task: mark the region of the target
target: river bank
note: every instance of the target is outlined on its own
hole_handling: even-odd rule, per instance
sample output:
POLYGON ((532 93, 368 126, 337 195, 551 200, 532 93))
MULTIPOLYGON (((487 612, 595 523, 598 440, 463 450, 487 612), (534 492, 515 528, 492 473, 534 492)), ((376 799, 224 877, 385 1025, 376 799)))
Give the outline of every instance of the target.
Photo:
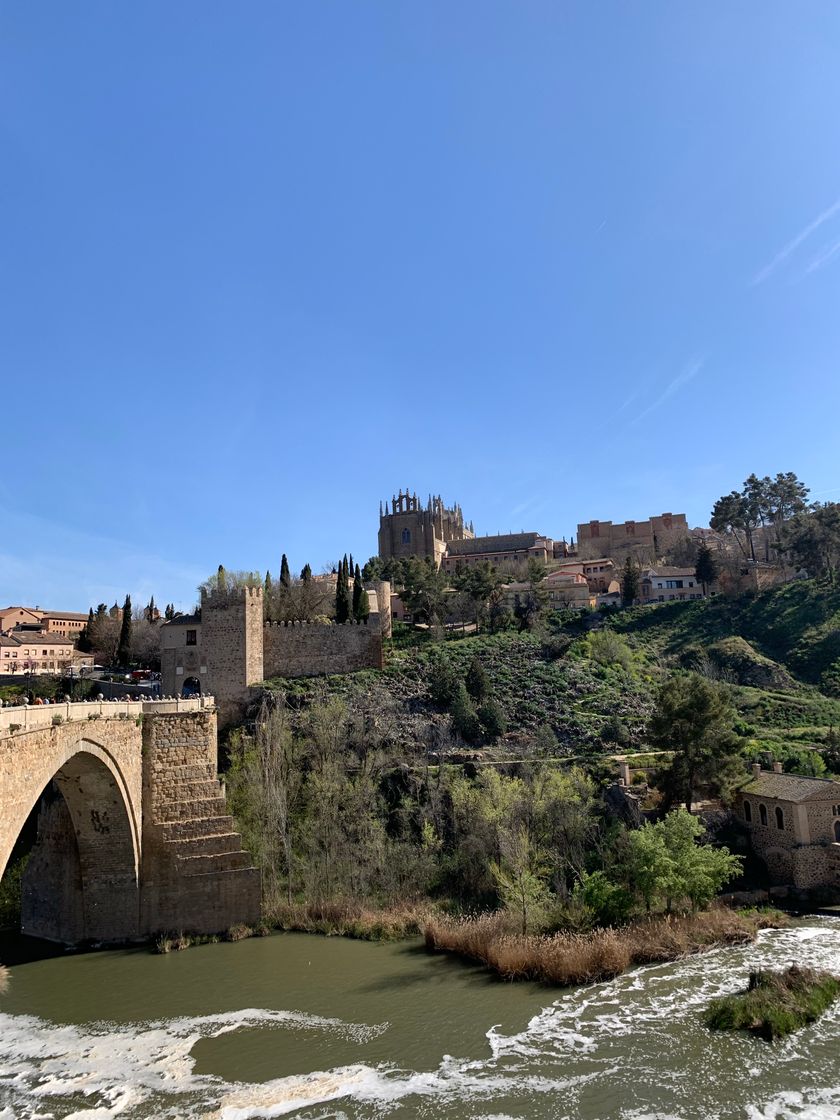
POLYGON ((454 954, 481 964, 505 979, 528 980, 555 985, 585 984, 612 978, 634 966, 667 962, 723 945, 739 945, 754 942, 760 930, 785 928, 790 920, 778 911, 734 911, 722 906, 683 916, 665 915, 615 928, 598 929, 587 932, 561 932, 549 935, 524 935, 512 933, 504 914, 496 913, 469 919, 430 918, 424 928, 425 943, 429 950, 454 954))

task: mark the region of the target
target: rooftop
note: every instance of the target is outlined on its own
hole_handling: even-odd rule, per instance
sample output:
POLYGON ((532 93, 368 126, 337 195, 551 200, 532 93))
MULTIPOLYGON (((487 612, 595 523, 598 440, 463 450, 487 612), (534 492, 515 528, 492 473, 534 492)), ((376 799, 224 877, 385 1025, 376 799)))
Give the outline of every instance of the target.
POLYGON ((741 793, 791 802, 803 802, 815 796, 830 794, 840 800, 840 784, 831 779, 808 777, 793 774, 762 771, 759 775, 754 777, 740 789, 741 793))
POLYGON ((447 554, 452 555, 468 555, 499 552, 519 551, 537 547, 537 542, 547 540, 540 533, 528 533, 508 534, 478 537, 447 542, 447 554))

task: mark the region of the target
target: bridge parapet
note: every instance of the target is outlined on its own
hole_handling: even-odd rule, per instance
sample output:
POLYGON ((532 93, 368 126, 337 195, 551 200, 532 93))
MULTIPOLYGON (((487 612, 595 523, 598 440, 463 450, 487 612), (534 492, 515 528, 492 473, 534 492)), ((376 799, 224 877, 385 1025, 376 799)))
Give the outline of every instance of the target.
POLYGON ((0 708, 0 739, 18 732, 42 729, 60 723, 91 721, 99 719, 136 718, 143 714, 176 714, 215 709, 215 699, 211 696, 184 698, 166 698, 143 700, 117 700, 62 702, 45 705, 25 705, 0 708))

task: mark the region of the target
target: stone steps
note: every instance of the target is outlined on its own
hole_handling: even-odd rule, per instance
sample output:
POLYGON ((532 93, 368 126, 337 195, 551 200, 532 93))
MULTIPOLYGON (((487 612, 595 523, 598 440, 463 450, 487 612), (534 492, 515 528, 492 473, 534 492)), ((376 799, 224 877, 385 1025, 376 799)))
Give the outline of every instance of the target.
POLYGON ((164 825, 189 820, 223 816, 227 807, 225 797, 218 791, 215 796, 203 797, 188 801, 172 802, 160 807, 160 818, 158 823, 164 825))
POLYGON ((197 855, 213 855, 234 852, 242 850, 242 838, 238 833, 232 831, 213 833, 201 836, 185 836, 174 835, 167 840, 167 845, 179 858, 188 858, 197 855))
POLYGON ((176 820, 161 824, 162 836, 165 841, 176 840, 188 840, 236 832, 232 816, 226 813, 217 814, 200 817, 193 816, 180 818, 176 820))
POLYGON ((178 866, 183 875, 191 877, 203 874, 214 874, 245 869, 253 866, 250 854, 240 848, 238 851, 222 852, 211 854, 200 854, 178 857, 178 866))

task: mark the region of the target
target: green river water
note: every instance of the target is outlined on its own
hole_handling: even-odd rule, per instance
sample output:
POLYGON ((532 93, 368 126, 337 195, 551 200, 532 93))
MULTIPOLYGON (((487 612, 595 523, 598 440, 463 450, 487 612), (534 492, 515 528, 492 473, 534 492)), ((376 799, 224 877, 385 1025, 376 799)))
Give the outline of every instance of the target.
POLYGON ((719 950, 672 964, 638 969, 610 982, 565 991, 499 981, 450 957, 429 955, 416 943, 389 945, 293 934, 200 947, 162 957, 140 950, 68 955, 12 966, 9 990, 0 999, 0 1120, 98 1120, 154 1118, 233 1120, 285 1116, 322 1120, 437 1118, 457 1120, 526 1120, 538 1117, 583 1120, 710 1120, 716 1118, 827 1120, 840 1117, 840 1008, 784 1043, 770 1045, 750 1037, 709 1034, 699 1016, 711 997, 743 987, 748 970, 758 964, 781 967, 794 960, 840 972, 840 920, 815 919, 789 930, 765 932, 752 947, 719 950))

